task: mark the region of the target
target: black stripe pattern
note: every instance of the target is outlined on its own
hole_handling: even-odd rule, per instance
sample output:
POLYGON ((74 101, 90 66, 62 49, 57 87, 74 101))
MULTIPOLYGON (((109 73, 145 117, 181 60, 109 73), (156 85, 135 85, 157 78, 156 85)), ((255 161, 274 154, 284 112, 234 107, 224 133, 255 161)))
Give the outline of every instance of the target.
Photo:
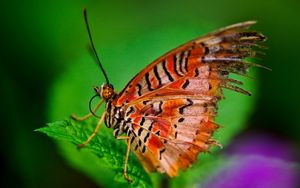
POLYGON ((190 82, 189 83, 189 79, 186 79, 186 80, 182 86, 182 89, 186 89, 190 82))
POLYGON ((160 101, 158 105, 159 106, 155 108, 156 111, 154 115, 156 116, 163 112, 162 108, 163 102, 164 101, 160 101))
POLYGON ((147 87, 149 91, 153 91, 153 87, 152 89, 151 84, 149 76, 150 76, 148 71, 145 75, 145 79, 147 86, 147 87))
POLYGON ((173 82, 174 80, 174 79, 171 75, 169 71, 167 70, 166 63, 167 63, 165 59, 162 63, 163 70, 164 72, 167 76, 170 82, 173 82))
POLYGON ((154 74, 158 82, 158 86, 161 86, 162 85, 162 81, 160 77, 157 69, 157 65, 155 65, 153 69, 154 74))
POLYGON ((184 76, 183 75, 181 66, 182 58, 183 53, 179 52, 180 53, 174 54, 173 59, 174 72, 180 77, 184 76))
POLYGON ((191 99, 187 99, 188 104, 185 105, 179 108, 179 113, 182 114, 184 113, 184 109, 188 107, 193 105, 193 101, 191 99))
POLYGON ((138 95, 141 96, 143 94, 141 92, 142 88, 141 84, 138 83, 137 85, 138 89, 138 95))

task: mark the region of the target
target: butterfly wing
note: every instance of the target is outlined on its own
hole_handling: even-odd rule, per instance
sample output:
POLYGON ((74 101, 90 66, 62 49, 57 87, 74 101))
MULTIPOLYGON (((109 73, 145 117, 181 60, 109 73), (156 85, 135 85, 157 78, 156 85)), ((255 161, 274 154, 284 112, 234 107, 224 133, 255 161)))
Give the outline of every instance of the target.
POLYGON ((196 159, 199 153, 208 151, 211 145, 219 145, 212 137, 213 133, 219 126, 214 123, 214 118, 216 114, 218 100, 223 96, 222 88, 226 88, 246 94, 250 93, 232 84, 243 84, 239 81, 228 78, 229 73, 235 73, 245 75, 248 68, 254 65, 243 61, 244 58, 255 56, 254 46, 257 46, 257 42, 265 40, 265 38, 262 34, 252 31, 245 30, 256 22, 250 21, 233 25, 219 30, 215 32, 191 41, 173 50, 159 58, 144 69, 130 81, 114 102, 115 106, 123 107, 125 116, 125 121, 131 124, 131 128, 126 131, 130 138, 132 150, 140 160, 147 171, 153 171, 166 172, 170 177, 177 176, 179 169, 184 169, 191 165, 196 159))
POLYGON ((176 176, 179 170, 186 168, 195 161, 199 152, 204 152, 208 150, 210 146, 218 143, 211 138, 213 133, 218 127, 212 120, 216 113, 216 98, 212 97, 203 97, 188 95, 171 95, 164 97, 154 97, 146 103, 142 102, 131 107, 131 113, 128 113, 126 119, 131 119, 132 131, 129 133, 132 150, 140 159, 147 171, 152 171, 157 170, 161 172, 165 172, 171 177, 176 176))
POLYGON ((247 68, 254 65, 242 61, 243 58, 255 56, 255 51, 251 50, 253 46, 258 46, 256 42, 265 40, 265 38, 262 34, 252 31, 246 31, 245 29, 256 23, 253 21, 249 21, 229 26, 186 43, 172 50, 154 61, 150 64, 133 78, 120 93, 118 98, 115 104, 118 106, 122 106, 130 102, 138 99, 178 80, 195 70, 195 68, 206 64, 218 64, 218 70, 224 73, 232 72, 240 74, 245 74, 247 68))

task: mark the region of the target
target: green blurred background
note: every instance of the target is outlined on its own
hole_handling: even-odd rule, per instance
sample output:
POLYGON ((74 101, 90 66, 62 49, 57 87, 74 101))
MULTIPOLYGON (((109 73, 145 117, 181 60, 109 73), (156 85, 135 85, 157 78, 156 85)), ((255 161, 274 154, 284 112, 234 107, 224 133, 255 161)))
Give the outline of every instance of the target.
MULTIPOLYGON (((2 140, 1 155, 1 167, 3 174, 1 184, 7 187, 96 187, 93 181, 69 167, 58 153, 52 140, 39 133, 32 131, 43 126, 48 122, 54 120, 49 117, 49 101, 54 83, 77 61, 87 54, 88 39, 82 16, 82 8, 87 6, 95 44, 104 65, 110 77, 112 83, 117 83, 117 90, 121 89, 123 85, 142 68, 164 52, 165 48, 170 49, 179 44, 222 26, 246 20, 259 20, 255 28, 263 33, 268 37, 266 54, 262 59, 261 63, 273 69, 273 71, 258 70, 258 85, 256 109, 248 122, 248 127, 245 131, 257 130, 270 133, 290 142, 295 148, 299 148, 300 138, 300 102, 299 98, 300 88, 300 58, 299 54, 300 32, 300 0, 254 0, 250 1, 230 0, 226 1, 216 0, 210 2, 199 0, 181 1, 177 0, 171 1, 113 1, 109 3, 102 1, 47 1, 28 1, 1 1, 1 30, 2 42, 0 62, 1 66, 0 72, 1 80, 1 108, 2 112, 1 135, 2 140), (141 54, 134 53, 142 48, 145 53, 141 54), (135 59, 135 63, 131 63, 131 59, 135 59), (161 48, 160 44, 166 45, 161 48)), ((99 85, 104 81, 99 69, 90 74, 99 85)), ((87 106, 87 100, 79 102, 87 106)), ((80 79, 81 75, 79 71, 76 79, 80 79)), ((87 85, 91 90, 92 95, 92 85, 87 85)))

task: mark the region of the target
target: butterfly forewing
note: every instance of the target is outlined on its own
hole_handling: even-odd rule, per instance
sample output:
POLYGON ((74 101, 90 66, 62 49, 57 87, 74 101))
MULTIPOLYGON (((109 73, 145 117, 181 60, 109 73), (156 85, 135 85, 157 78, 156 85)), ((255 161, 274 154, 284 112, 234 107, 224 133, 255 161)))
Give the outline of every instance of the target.
MULTIPOLYGON (((254 65, 244 61, 244 58, 256 56, 253 48, 258 46, 256 43, 265 39, 262 34, 252 31, 245 30, 256 22, 250 21, 230 26, 191 41, 173 50, 162 56, 150 64, 132 79, 113 102, 111 105, 119 109, 123 112, 124 132, 130 137, 131 149, 140 160, 147 171, 154 171, 165 172, 171 177, 176 176, 179 170, 189 167, 196 159, 199 153, 208 151, 212 145, 219 145, 212 137, 214 132, 220 127, 214 123, 214 119, 217 109, 217 103, 223 96, 222 88, 226 88, 246 94, 250 93, 233 84, 243 84, 239 81, 228 78, 229 73, 234 73, 245 75, 248 68, 254 65)), ((108 115, 111 119, 116 113, 111 111, 108 115)))
POLYGON ((254 21, 249 21, 229 26, 207 35, 193 40, 172 50, 159 58, 150 64, 133 78, 122 91, 115 105, 122 105, 141 97, 167 85, 183 77, 186 77, 187 73, 194 71, 195 67, 203 66, 204 63, 217 64, 216 67, 218 67, 217 71, 230 72, 245 74, 245 72, 250 65, 241 61, 246 57, 255 55, 255 51, 251 50, 253 46, 258 46, 256 42, 264 40, 265 38, 262 34, 252 31, 244 30, 255 23, 254 21))

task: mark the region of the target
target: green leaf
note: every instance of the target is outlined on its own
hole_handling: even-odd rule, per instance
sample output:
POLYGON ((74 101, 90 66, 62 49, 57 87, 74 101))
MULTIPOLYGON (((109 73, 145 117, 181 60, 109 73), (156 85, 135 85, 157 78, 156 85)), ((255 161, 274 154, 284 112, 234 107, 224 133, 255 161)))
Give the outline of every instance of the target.
MULTIPOLYGON (((57 142, 62 150, 69 155, 73 156, 68 158, 74 163, 79 164, 86 172, 91 171, 98 175, 95 177, 100 184, 105 186, 114 187, 126 186, 128 183, 123 176, 123 165, 125 158, 126 147, 124 142, 114 142, 111 136, 109 136, 103 132, 100 132, 85 148, 81 149, 82 151, 77 150, 74 144, 79 144, 84 142, 88 136, 92 134, 93 130, 92 124, 97 123, 95 120, 90 120, 80 123, 70 120, 63 121, 58 121, 53 123, 49 123, 47 127, 44 127, 36 130, 46 134, 51 137, 74 143, 70 145, 65 142, 57 142)), ((134 181, 129 185, 133 187, 151 187, 151 182, 149 176, 145 172, 137 160, 132 156, 130 156, 128 163, 129 164, 128 173, 134 181)))

